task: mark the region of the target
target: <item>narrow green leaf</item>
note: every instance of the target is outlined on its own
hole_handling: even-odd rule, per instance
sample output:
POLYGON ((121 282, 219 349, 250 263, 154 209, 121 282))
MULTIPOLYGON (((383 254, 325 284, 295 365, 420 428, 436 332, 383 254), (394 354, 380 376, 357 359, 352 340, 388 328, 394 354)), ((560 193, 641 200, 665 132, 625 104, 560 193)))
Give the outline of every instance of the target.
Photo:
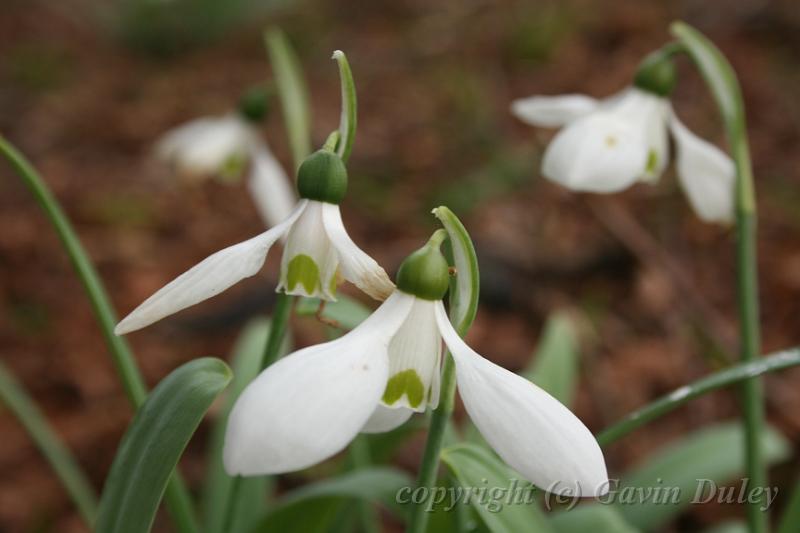
POLYGON ((261 318, 253 321, 246 326, 238 339, 234 348, 232 362, 234 378, 224 395, 224 403, 212 430, 208 455, 208 469, 203 497, 203 508, 207 533, 224 533, 247 530, 262 513, 271 479, 267 476, 241 478, 234 492, 234 479, 226 473, 222 461, 222 453, 228 416, 236 400, 243 390, 260 372, 261 359, 270 329, 269 319, 261 318), (233 522, 229 525, 229 531, 225 531, 227 516, 233 517, 233 522), (228 510, 233 503, 237 508, 228 510))
POLYGON ((23 387, 6 368, 1 362, 0 365, 0 400, 19 421, 40 451, 47 460, 58 477, 87 525, 92 526, 97 509, 97 504, 95 492, 83 471, 69 450, 49 423, 34 401, 23 387))
POLYGON ((564 313, 556 313, 548 319, 535 356, 529 368, 522 375, 535 383, 568 407, 572 405, 578 378, 578 359, 579 355, 577 338, 574 326, 568 315, 564 313))
MULTIPOLYGON (((624 476, 618 487, 611 488, 618 491, 616 500, 617 508, 627 522, 644 530, 657 530, 683 511, 690 503, 701 488, 701 480, 709 480, 719 485, 728 481, 741 473, 744 457, 743 427, 739 422, 714 425, 695 432, 675 443, 666 447, 641 466, 624 476), (633 504, 621 500, 627 495, 651 495, 633 504), (670 500, 669 505, 662 502, 666 499, 670 500)), ((781 434, 770 428, 760 436, 766 464, 770 464, 782 461, 790 455, 790 445, 781 434)))
MULTIPOLYGON (((57 200, 41 176, 25 157, 0 135, 0 154, 4 155, 32 193, 53 227, 86 293, 109 350, 113 364, 129 401, 134 408, 138 409, 145 400, 147 390, 135 358, 126 339, 114 333, 117 318, 103 284, 79 238, 57 200)), ((176 471, 168 486, 166 496, 166 503, 178 531, 189 533, 196 529, 196 521, 190 497, 182 479, 176 471)))
POLYGON ((597 439, 601 446, 606 446, 645 424, 671 411, 693 399, 718 389, 747 380, 765 373, 800 365, 800 348, 793 348, 761 357, 755 361, 737 364, 703 378, 693 383, 681 387, 672 392, 629 414, 625 418, 598 434, 597 439))
MULTIPOLYGON (((330 301, 325 303, 321 315, 324 319, 336 322, 341 328, 348 331, 353 329, 370 315, 373 311, 361 303, 345 295, 339 294, 336 301, 330 301)), ((320 308, 321 300, 314 298, 299 298, 295 307, 295 314, 299 316, 315 316, 318 312, 320 308)))
POLYGON ((344 53, 340 50, 336 50, 333 54, 332 58, 336 60, 338 64, 341 83, 341 94, 342 106, 340 120, 339 131, 341 136, 337 149, 337 153, 346 163, 351 153, 357 127, 357 103, 355 85, 349 63, 344 53))
POLYGON ((480 282, 477 257, 472 240, 461 222, 450 209, 444 206, 433 209, 433 213, 439 220, 448 234, 449 238, 447 242, 455 266, 457 282, 451 282, 451 320, 459 334, 463 336, 471 325, 477 312, 480 282))
MULTIPOLYGON (((738 521, 729 521, 717 525, 703 531, 703 533, 748 533, 748 528, 745 523, 738 521)), ((789 533, 795 533, 798 529, 794 529, 789 533)))
POLYGON ((413 483, 408 475, 395 469, 374 467, 350 472, 336 477, 300 487, 288 494, 267 513, 253 531, 263 533, 294 531, 327 531, 336 518, 343 499, 354 499, 381 505, 399 515, 404 511, 397 501, 397 492, 406 487, 411 487, 413 483))
POLYGON ((169 479, 186 445, 213 401, 231 380, 231 371, 223 361, 212 358, 201 358, 182 365, 158 384, 138 411, 122 440, 103 491, 95 530, 105 533, 143 533, 149 531, 169 479))
POLYGON ((298 168, 301 163, 311 152, 311 135, 310 131, 311 115, 307 88, 303 79, 302 68, 291 45, 283 32, 277 28, 272 28, 265 33, 265 41, 282 106, 284 120, 295 167, 298 168))
POLYGON ((583 533, 589 531, 593 533, 635 533, 639 530, 628 524, 615 508, 607 505, 599 504, 585 504, 577 506, 573 509, 556 513, 551 517, 550 522, 556 533, 583 533))
POLYGON ((441 455, 442 461, 447 464, 462 489, 472 491, 468 501, 492 533, 517 533, 521 531, 533 531, 544 533, 553 531, 533 499, 534 487, 515 473, 486 449, 470 444, 459 444, 442 450, 441 455))

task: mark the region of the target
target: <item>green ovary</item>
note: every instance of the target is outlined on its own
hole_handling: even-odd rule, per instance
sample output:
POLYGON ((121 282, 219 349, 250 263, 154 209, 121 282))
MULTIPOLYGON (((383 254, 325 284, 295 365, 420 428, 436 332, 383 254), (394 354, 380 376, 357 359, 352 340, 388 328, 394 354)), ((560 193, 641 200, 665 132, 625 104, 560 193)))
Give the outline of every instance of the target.
POLYGON ((293 291, 298 284, 302 285, 307 294, 311 295, 320 284, 320 277, 319 270, 315 262, 310 256, 303 254, 299 254, 290 261, 287 266, 287 273, 286 278, 289 291, 293 291))
POLYGON ((387 405, 391 405, 398 401, 404 395, 406 395, 409 405, 414 408, 418 407, 422 403, 425 393, 425 388, 417 372, 411 368, 400 372, 391 377, 388 382, 382 399, 387 405))

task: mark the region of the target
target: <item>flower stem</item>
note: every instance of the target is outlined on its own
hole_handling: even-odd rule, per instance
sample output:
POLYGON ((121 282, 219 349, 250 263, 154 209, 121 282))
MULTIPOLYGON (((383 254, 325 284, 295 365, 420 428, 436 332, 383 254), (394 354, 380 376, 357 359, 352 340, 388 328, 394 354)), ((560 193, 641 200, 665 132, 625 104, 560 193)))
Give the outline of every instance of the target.
POLYGON ((679 388, 668 394, 629 414, 622 420, 607 428, 597 435, 598 442, 604 447, 609 445, 631 432, 652 421, 670 412, 693 399, 718 389, 748 381, 759 375, 795 366, 800 365, 800 348, 794 348, 769 355, 754 361, 742 363, 735 365, 714 373, 690 384, 679 388))
MULTIPOLYGON (((442 372, 440 402, 438 407, 433 411, 425 447, 416 486, 432 488, 436 484, 440 454, 443 444, 447 426, 454 410, 456 385, 455 372, 455 364, 452 357, 448 351, 445 357, 442 372)), ((413 507, 407 530, 408 533, 425 533, 429 515, 424 502, 413 507)))
MULTIPOLYGON (((32 193, 54 228, 86 292, 112 357, 112 361, 131 405, 136 409, 143 403, 147 395, 147 389, 132 352, 125 339, 114 334, 114 329, 117 319, 101 281, 78 237, 56 199, 39 174, 21 153, 0 135, 0 153, 8 160, 12 167, 32 193)), ((198 530, 196 521, 188 492, 176 471, 170 481, 165 494, 166 503, 175 522, 181 532, 190 533, 198 530)))
MULTIPOLYGON (((277 292, 268 334, 265 344, 259 368, 263 370, 275 362, 279 357, 286 333, 294 298, 283 292, 277 292)), ((229 531, 232 527, 235 517, 236 502, 242 480, 242 476, 235 476, 232 480, 230 493, 223 523, 223 531, 229 531)))
POLYGON ((262 357, 260 368, 263 370, 275 362, 280 354, 280 349, 283 344, 293 303, 293 297, 282 292, 277 292, 271 322, 270 328, 262 357))
MULTIPOLYGON (((733 68, 718 48, 697 30, 681 22, 675 22, 670 29, 693 60, 715 100, 724 123, 736 170, 735 200, 736 208, 736 246, 737 284, 741 359, 746 362, 757 360, 760 353, 760 335, 757 263, 756 206, 752 166, 750 158, 744 106, 740 87, 733 68)), ((741 398, 745 431, 745 468, 751 486, 764 487, 767 480, 766 466, 762 452, 760 436, 765 424, 763 385, 758 378, 743 381, 741 388, 741 398)), ((766 500, 766 490, 748 500, 747 517, 751 533, 761 533, 767 530, 768 518, 766 500)))

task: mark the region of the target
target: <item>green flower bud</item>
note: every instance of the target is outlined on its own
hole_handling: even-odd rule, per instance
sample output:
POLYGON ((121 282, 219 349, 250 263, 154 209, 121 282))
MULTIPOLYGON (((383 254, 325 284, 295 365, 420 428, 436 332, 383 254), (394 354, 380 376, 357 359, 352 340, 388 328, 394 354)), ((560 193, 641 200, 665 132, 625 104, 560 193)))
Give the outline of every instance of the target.
POLYGON ((261 122, 266 116, 269 110, 268 96, 266 88, 261 85, 257 85, 250 88, 242 95, 239 101, 238 106, 239 113, 249 121, 255 123, 261 122))
POLYGON ((414 252, 405 259, 397 272, 396 283, 398 289, 407 293, 426 300, 441 300, 449 288, 449 266, 439 247, 447 235, 444 229, 438 229, 432 236, 426 245, 414 252))
POLYGON ((324 148, 313 153, 302 162, 298 171, 297 188, 300 197, 335 204, 339 204, 343 199, 346 193, 348 180, 346 168, 341 158, 332 151, 324 148))
POLYGON ((667 97, 672 93, 677 81, 677 76, 675 67, 673 61, 671 60, 672 50, 657 50, 646 57, 640 64, 634 78, 634 85, 638 88, 655 94, 662 97, 667 97))

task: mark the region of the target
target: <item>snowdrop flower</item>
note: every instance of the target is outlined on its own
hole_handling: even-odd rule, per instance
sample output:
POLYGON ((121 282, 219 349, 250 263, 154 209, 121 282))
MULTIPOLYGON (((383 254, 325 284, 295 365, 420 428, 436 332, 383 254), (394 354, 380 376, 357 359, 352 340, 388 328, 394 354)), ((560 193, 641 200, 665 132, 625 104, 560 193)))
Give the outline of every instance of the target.
POLYGON ((669 160, 668 131, 672 134, 676 149, 677 173, 681 185, 696 213, 704 221, 724 223, 730 222, 734 214, 734 191, 735 169, 732 160, 719 149, 690 132, 677 117, 668 99, 675 84, 674 66, 662 56, 651 56, 643 62, 632 86, 607 99, 599 100, 584 95, 570 94, 559 96, 535 96, 514 101, 511 110, 522 121, 538 127, 563 127, 546 149, 541 170, 545 177, 573 190, 605 193, 619 191, 639 181, 654 182, 660 177, 669 160))
POLYGON ((286 236, 281 265, 280 282, 278 289, 290 294, 333 300, 341 277, 353 283, 375 299, 385 300, 395 288, 383 269, 351 240, 344 227, 338 205, 345 195, 347 184, 347 173, 343 162, 326 144, 325 148, 314 153, 305 160, 298 171, 298 191, 301 199, 286 219, 264 233, 215 253, 156 292, 117 325, 115 333, 120 335, 145 327, 163 318, 218 294, 243 279, 255 275, 263 265, 270 247, 281 237, 286 236))
POLYGON ((181 174, 197 178, 219 176, 236 179, 249 164, 247 182, 249 191, 263 220, 268 227, 278 224, 288 216, 296 201, 288 177, 253 124, 254 120, 240 111, 217 117, 206 117, 193 120, 166 133, 156 145, 156 151, 158 156, 174 165, 181 174))
POLYGON ((413 413, 438 405, 442 340, 448 346, 456 362, 458 388, 467 411, 486 440, 510 466, 541 488, 563 487, 555 490, 576 490, 584 496, 600 495, 607 490, 607 475, 603 455, 596 440, 579 419, 553 397, 529 381, 490 362, 467 346, 451 325, 441 300, 448 288, 448 265, 438 248, 445 234, 439 229, 424 247, 405 259, 397 274, 397 289, 366 321, 344 336, 333 341, 297 351, 264 370, 240 395, 228 419, 223 457, 229 475, 256 475, 284 473, 309 467, 339 453, 359 432, 387 431, 403 423, 413 413))

